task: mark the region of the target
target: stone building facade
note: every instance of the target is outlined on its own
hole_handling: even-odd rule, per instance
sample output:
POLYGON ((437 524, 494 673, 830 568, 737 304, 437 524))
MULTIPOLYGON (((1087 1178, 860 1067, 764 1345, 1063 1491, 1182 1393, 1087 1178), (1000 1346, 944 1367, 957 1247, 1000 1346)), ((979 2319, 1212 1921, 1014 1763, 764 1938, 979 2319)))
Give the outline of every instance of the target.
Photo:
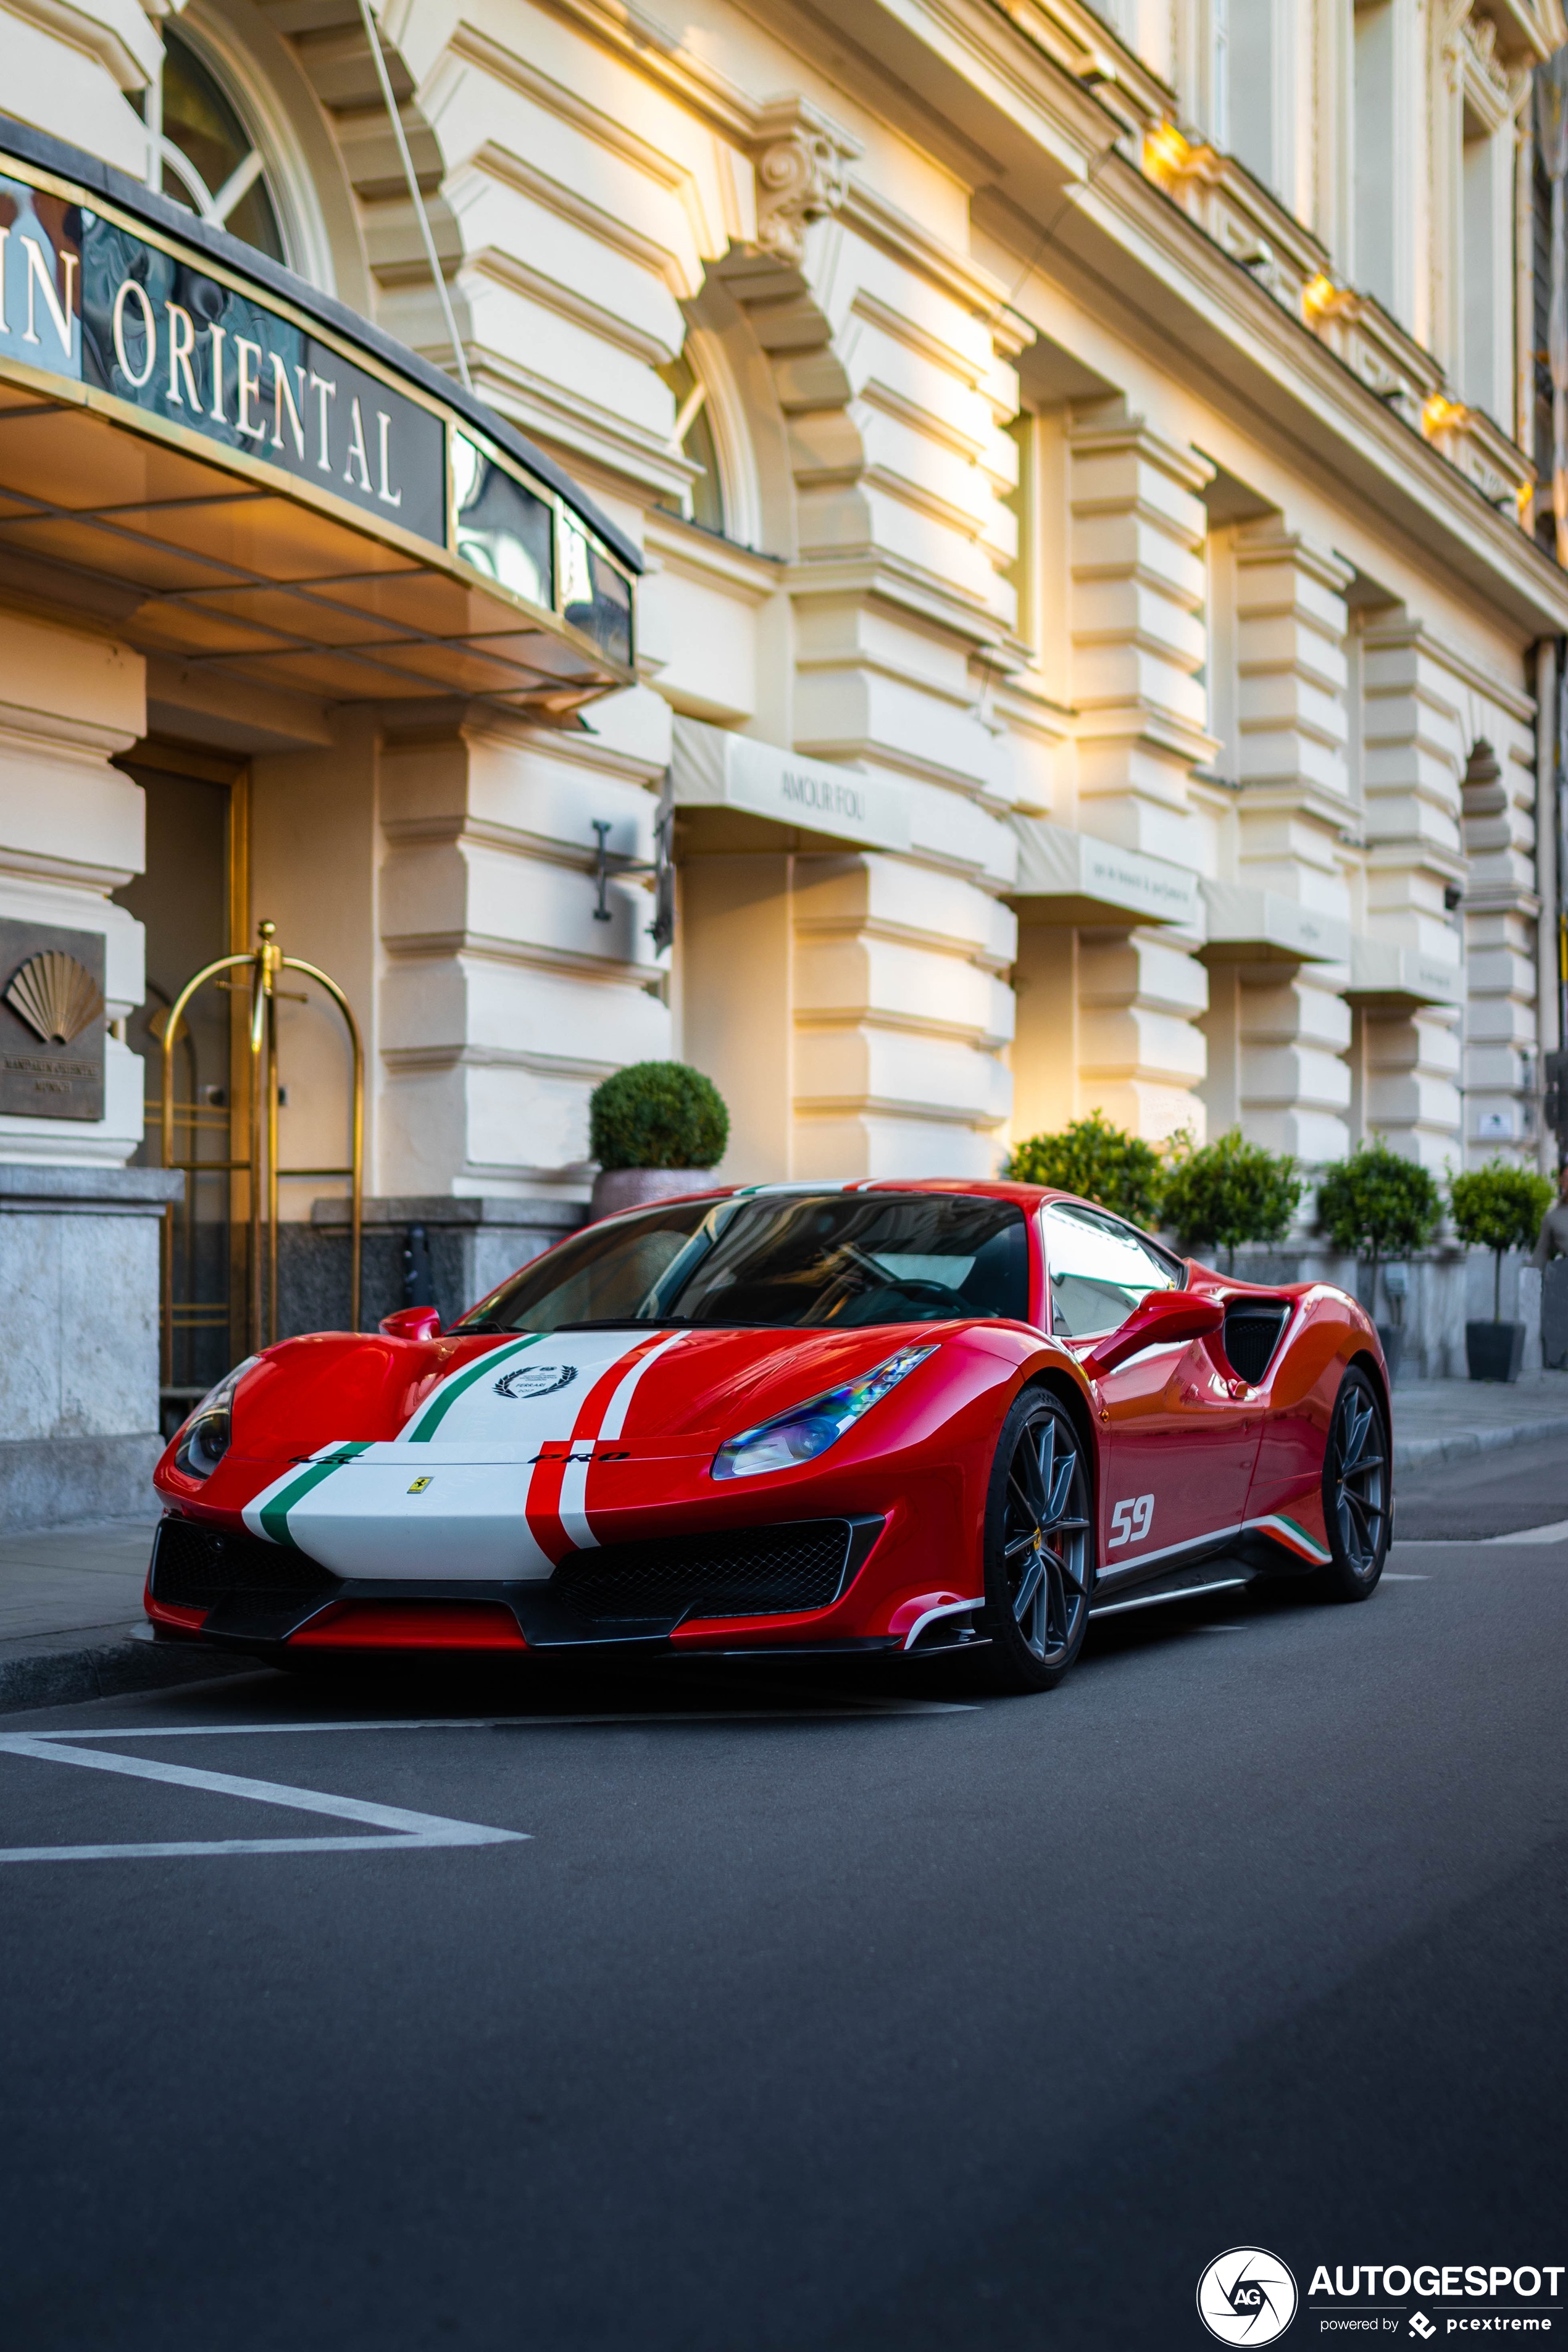
MULTIPOLYGON (((671 20, 627 0, 5 0, 0 268, 0 921, 102 941, 102 1105, 94 1118, 5 1099, 0 1162, 80 1172, 95 1216, 121 1180, 140 1251, 154 1197, 163 1015, 191 971, 253 945, 256 922, 340 983, 363 1033, 367 1228, 383 1292, 427 1248, 442 1289, 480 1280, 584 1213, 590 1089, 626 1061, 675 1053, 719 1081, 734 1118, 727 1178, 988 1173, 1014 1139, 1098 1106, 1152 1139, 1231 1126, 1318 1166, 1374 1131, 1436 1170, 1500 1150, 1543 1160, 1540 1056, 1561 1043, 1551 940, 1558 888, 1556 718, 1568 609, 1542 452, 1535 69, 1565 38, 1559 0, 962 0, 817 11, 802 0, 694 0, 671 20), (519 631, 542 593, 489 551, 452 472, 452 529, 400 667, 310 586, 299 521, 360 533, 364 577, 415 562, 374 446, 317 484, 290 394, 292 357, 257 343, 267 441, 217 451, 262 520, 178 542, 201 578, 170 565, 173 452, 190 450, 177 320, 158 315, 72 414, 91 443, 49 439, 48 286, 69 337, 70 258, 54 228, 71 193, 163 250, 187 223, 201 264, 441 419, 441 430, 554 501, 553 653, 522 685, 519 631), (588 551, 636 590, 636 646, 583 634, 615 587, 571 588, 588 551), (674 942, 656 943, 648 874, 663 847, 676 863, 674 942)), ((343 1250, 342 1163, 349 1069, 337 1013, 304 985, 279 1000, 283 1316, 331 1307, 343 1250)), ((244 1349, 246 1201, 237 1175, 195 1177, 171 1239, 162 1383, 173 1406, 244 1349)), ((79 1447, 82 1508, 109 1501, 104 1440, 139 1478, 152 1425, 144 1300, 136 1370, 6 1407, 0 1447, 79 1447)), ((172 1045, 186 1157, 244 1158, 250 1135, 236 1004, 211 992, 172 1045)), ((26 1184, 6 1179, 0 1256, 43 1231, 26 1184)), ((353 608, 412 630, 387 585, 353 608)), ((43 1189, 67 1264, 72 1194, 43 1189)))

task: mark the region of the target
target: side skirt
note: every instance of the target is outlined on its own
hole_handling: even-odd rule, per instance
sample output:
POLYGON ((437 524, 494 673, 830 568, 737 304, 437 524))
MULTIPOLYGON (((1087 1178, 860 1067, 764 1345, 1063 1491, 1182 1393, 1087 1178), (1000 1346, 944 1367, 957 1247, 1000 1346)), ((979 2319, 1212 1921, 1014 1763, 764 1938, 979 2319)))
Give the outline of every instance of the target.
POLYGON ((1272 1514, 1176 1548, 1160 1559, 1117 1571, 1113 1584, 1098 1583, 1090 1614, 1097 1616, 1209 1591, 1244 1585, 1258 1579, 1296 1578, 1310 1575, 1329 1561, 1331 1554, 1294 1520, 1272 1514))

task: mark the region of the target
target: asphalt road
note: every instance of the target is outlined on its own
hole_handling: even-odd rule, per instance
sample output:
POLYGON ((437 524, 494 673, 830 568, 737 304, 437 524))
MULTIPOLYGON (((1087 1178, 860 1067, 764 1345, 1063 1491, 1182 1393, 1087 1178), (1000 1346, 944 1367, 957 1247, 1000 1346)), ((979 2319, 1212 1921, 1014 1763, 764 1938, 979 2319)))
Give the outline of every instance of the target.
MULTIPOLYGON (((0 1721, 0 1835, 8 1848, 376 1837, 375 1846, 1 1863, 0 2340, 9 2352, 395 2352, 432 2346, 515 2352, 838 2352, 1205 2345, 1194 2298, 1203 2266, 1229 2246, 1269 2248, 1306 2287, 1317 2264, 1568 2262, 1563 1972, 1568 1942, 1568 1746, 1563 1738, 1568 1543, 1400 1542, 1382 1591, 1362 1608, 1235 1593, 1095 1628, 1078 1672, 1051 1697, 999 1702, 949 1679, 732 1673, 616 1683, 257 1677, 0 1721), (425 1827, 258 1803, 224 1775, 426 1817, 425 1827), (39 1731, 71 1752, 219 1777, 196 1787, 16 1748, 39 1731), (468 1844, 464 1824, 521 1834, 468 1844)), ((1401 1538, 1432 1514, 1448 1535, 1568 1518, 1568 1465, 1559 1446, 1404 1482, 1401 1538)), ((1286 2347, 1329 2339, 1304 2308, 1286 2347)))

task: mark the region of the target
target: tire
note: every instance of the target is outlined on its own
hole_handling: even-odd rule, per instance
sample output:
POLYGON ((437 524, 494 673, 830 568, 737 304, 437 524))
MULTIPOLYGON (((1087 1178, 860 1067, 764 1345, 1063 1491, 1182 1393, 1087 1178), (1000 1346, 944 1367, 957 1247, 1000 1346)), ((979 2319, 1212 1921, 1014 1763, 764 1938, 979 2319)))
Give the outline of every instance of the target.
POLYGON ((1089 1612, 1095 1560, 1092 1486, 1087 1449, 1063 1404, 1048 1391, 1031 1387, 1014 1401, 1000 1433, 987 1496, 984 1543, 988 1678, 994 1688, 1016 1694, 1047 1691, 1062 1679, 1081 1648, 1089 1612))
POLYGON ((1334 1405, 1322 1473, 1323 1511, 1332 1560, 1320 1573, 1320 1588, 1331 1598, 1347 1601, 1364 1601, 1377 1587, 1384 1566, 1392 1528, 1392 1466, 1387 1418, 1376 1387, 1366 1372, 1353 1366, 1343 1377, 1334 1405))

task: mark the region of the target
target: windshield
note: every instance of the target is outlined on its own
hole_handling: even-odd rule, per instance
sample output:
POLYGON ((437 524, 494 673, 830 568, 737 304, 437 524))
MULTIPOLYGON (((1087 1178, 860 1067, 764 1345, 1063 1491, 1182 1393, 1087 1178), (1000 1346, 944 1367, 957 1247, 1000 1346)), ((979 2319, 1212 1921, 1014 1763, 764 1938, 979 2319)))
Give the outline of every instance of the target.
POLYGON ((517 1275, 458 1321, 454 1329, 550 1332, 565 1328, 636 1324, 852 1328, 965 1318, 1028 1319, 1027 1243, 1023 1215, 1011 1202, 958 1196, 840 1194, 837 1192, 679 1203, 593 1225, 517 1275))

